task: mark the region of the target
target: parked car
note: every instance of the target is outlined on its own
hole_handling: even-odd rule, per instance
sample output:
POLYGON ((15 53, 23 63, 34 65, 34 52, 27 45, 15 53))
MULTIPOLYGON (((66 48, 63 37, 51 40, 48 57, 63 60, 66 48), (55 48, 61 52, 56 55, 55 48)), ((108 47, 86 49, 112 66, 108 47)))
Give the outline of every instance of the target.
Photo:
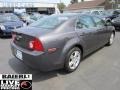
POLYGON ((14 13, 15 15, 19 17, 19 19, 25 23, 26 23, 26 22, 30 17, 30 15, 26 13, 14 13))
POLYGON ((84 14, 88 14, 96 16, 101 18, 106 21, 110 21, 109 22, 112 20, 108 17, 110 16, 107 14, 106 13, 104 10, 93 10, 91 11, 83 11, 84 14))
POLYGON ((115 28, 115 29, 120 31, 120 14, 118 17, 112 20, 112 23, 115 28))
POLYGON ((27 26, 28 25, 29 25, 42 18, 48 15, 43 15, 35 13, 34 13, 32 14, 31 14, 29 18, 26 19, 27 26))
POLYGON ((97 10, 99 11, 95 10, 97 11, 93 11, 89 14, 95 15, 103 19, 103 20, 111 22, 112 19, 111 18, 113 14, 112 15, 113 11, 109 10, 107 11, 103 11, 97 10), (108 14, 108 12, 109 12, 109 13, 108 14))
POLYGON ((7 36, 12 36, 11 32, 12 32, 13 29, 17 29, 23 27, 24 25, 24 24, 16 15, 9 13, 7 14, 1 14, 0 17, 0 37, 7 36))
POLYGON ((119 10, 106 10, 104 13, 105 16, 106 14, 107 18, 109 18, 111 20, 119 16, 120 12, 119 10))
POLYGON ((102 14, 103 12, 103 10, 94 10, 90 12, 92 13, 90 14, 97 15, 98 15, 98 16, 102 14))
POLYGON ((105 23, 104 20, 103 20, 98 17, 90 15, 72 14, 60 14, 58 15, 53 15, 43 18, 37 22, 30 25, 31 26, 26 27, 16 30, 13 31, 13 39, 11 45, 13 55, 27 65, 35 69, 37 69, 43 71, 50 71, 52 70, 64 68, 67 72, 72 72, 76 70, 79 65, 82 58, 103 46, 107 44, 112 45, 115 35, 115 31, 114 27, 109 24, 105 23))

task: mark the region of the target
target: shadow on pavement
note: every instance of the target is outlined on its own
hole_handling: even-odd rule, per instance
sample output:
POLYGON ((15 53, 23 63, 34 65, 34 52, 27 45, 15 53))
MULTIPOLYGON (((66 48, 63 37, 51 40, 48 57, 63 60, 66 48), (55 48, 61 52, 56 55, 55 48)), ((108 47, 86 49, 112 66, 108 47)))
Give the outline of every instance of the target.
POLYGON ((41 72, 33 69, 27 66, 22 62, 16 59, 17 58, 13 58, 9 60, 9 64, 12 69, 18 74, 32 74, 33 76, 33 82, 38 82, 50 79, 51 78, 57 77, 59 72, 59 74, 64 74, 66 73, 62 70, 59 70, 47 72, 41 72))
MULTIPOLYGON (((50 79, 56 77, 58 77, 59 73, 61 75, 65 75, 69 74, 67 73, 63 70, 59 70, 47 72, 43 72, 33 69, 26 65, 21 61, 16 59, 17 58, 13 58, 9 60, 9 64, 12 69, 18 74, 32 74, 33 76, 33 82, 38 82, 50 79)), ((98 51, 103 48, 105 47, 102 47, 92 53, 88 55, 84 58, 83 59, 82 61, 86 60, 89 56, 91 56, 98 51)))

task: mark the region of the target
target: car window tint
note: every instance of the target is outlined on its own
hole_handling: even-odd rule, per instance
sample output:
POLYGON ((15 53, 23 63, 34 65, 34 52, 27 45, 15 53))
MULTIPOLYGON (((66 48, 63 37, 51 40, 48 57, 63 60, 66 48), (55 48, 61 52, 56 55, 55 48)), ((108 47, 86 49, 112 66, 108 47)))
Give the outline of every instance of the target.
POLYGON ((95 21, 96 27, 103 27, 105 24, 105 22, 101 19, 97 17, 93 17, 94 21, 95 21))
POLYGON ((48 16, 50 17, 45 17, 40 20, 39 20, 36 22, 30 25, 34 27, 46 28, 50 29, 54 28, 58 26, 62 23, 68 20, 69 18, 65 16, 48 16))
POLYGON ((76 26, 76 28, 80 29, 83 28, 87 28, 85 29, 90 28, 96 27, 95 26, 95 24, 92 18, 88 16, 84 16, 80 17, 77 21, 76 26))

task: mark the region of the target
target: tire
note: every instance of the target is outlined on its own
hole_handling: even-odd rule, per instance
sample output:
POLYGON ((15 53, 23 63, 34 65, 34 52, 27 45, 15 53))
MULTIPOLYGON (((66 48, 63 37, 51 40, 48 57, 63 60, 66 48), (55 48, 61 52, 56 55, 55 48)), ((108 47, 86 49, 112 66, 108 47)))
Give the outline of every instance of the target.
POLYGON ((2 34, 0 32, 0 38, 3 38, 2 34))
POLYGON ((80 63, 82 55, 81 50, 77 47, 75 47, 71 49, 67 54, 65 61, 66 61, 65 64, 65 71, 69 73, 70 73, 76 70, 78 67, 80 63), (75 54, 76 54, 76 55, 75 56, 75 54))
POLYGON ((107 45, 110 46, 112 45, 114 41, 115 35, 116 34, 112 33, 109 39, 109 43, 108 41, 107 45))

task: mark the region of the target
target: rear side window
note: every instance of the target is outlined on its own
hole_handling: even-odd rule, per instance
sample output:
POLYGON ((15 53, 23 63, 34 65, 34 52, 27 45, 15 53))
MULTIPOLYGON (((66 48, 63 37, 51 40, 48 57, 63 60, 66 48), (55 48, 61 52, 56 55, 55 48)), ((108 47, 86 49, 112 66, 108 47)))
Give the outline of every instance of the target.
POLYGON ((103 27, 105 24, 105 22, 101 19, 97 17, 93 17, 94 21, 95 21, 96 27, 103 27))
POLYGON ((47 16, 49 17, 44 17, 41 19, 32 24, 31 25, 31 26, 40 28, 44 28, 51 29, 55 28, 61 24, 69 19, 68 17, 64 16, 47 16))
POLYGON ((93 20, 90 16, 82 16, 77 20, 76 27, 78 29, 87 28, 85 29, 90 28, 96 27, 95 26, 95 24, 93 20))

